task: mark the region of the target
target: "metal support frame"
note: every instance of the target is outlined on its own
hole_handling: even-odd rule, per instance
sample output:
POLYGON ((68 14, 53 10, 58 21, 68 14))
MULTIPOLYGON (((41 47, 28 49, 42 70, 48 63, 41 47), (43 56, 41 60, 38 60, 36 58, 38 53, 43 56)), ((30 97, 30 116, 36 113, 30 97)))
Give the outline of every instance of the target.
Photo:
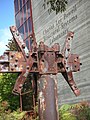
POLYGON ((58 114, 58 107, 57 92, 57 84, 56 75, 42 75, 39 80, 38 82, 39 92, 39 100, 38 98, 39 104, 39 119, 42 120, 57 120, 59 119, 58 114))
MULTIPOLYGON (((78 96, 80 93, 79 89, 77 87, 73 78, 72 72, 75 72, 80 71, 80 63, 79 56, 76 54, 71 54, 71 44, 73 37, 74 33, 73 32, 69 32, 66 38, 66 40, 63 48, 60 53, 60 45, 57 43, 56 43, 51 47, 49 47, 42 42, 39 43, 39 45, 38 47, 36 41, 32 39, 33 40, 32 43, 31 50, 29 51, 26 46, 21 37, 16 27, 11 25, 10 30, 16 43, 20 50, 21 51, 8 51, 3 54, 0 58, 0 71, 1 73, 8 72, 19 72, 20 74, 16 81, 13 91, 14 94, 19 94, 20 96, 21 106, 21 110, 23 105, 22 102, 22 96, 21 98, 23 86, 30 72, 33 76, 33 79, 35 79, 35 83, 36 85, 38 80, 38 86, 39 102, 39 106, 40 120, 50 120, 50 119, 54 120, 58 120, 58 112, 57 107, 58 109, 57 100, 57 88, 56 75, 57 73, 61 73, 65 79, 76 96, 78 96)), ((35 92, 37 95, 37 86, 35 92)), ((35 88, 35 87, 36 86, 32 87, 35 88)))

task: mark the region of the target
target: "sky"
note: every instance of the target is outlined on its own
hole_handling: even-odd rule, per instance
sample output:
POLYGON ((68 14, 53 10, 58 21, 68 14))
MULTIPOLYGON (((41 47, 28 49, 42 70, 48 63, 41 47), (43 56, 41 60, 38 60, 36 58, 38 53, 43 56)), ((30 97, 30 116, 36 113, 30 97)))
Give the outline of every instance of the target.
POLYGON ((8 39, 11 39, 12 37, 12 36, 9 29, 10 26, 15 25, 14 10, 14 0, 0 0, 0 54, 1 56, 6 49, 7 49, 6 45, 8 44, 8 39))

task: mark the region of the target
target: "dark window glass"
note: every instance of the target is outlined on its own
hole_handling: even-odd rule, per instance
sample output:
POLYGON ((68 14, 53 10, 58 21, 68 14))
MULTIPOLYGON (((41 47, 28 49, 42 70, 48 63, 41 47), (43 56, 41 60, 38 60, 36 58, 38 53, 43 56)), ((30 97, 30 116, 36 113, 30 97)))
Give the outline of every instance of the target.
POLYGON ((23 40, 24 38, 24 26, 22 25, 18 30, 22 38, 23 40))
POLYGON ((18 29, 20 25, 20 13, 18 13, 15 18, 16 18, 16 25, 18 29))
POLYGON ((23 10, 24 8, 24 21, 26 21, 26 7, 25 4, 23 10))
POLYGON ((22 15, 23 11, 22 10, 24 9, 21 9, 20 14, 21 25, 23 22, 23 13, 22 15))
POLYGON ((30 49, 32 45, 32 38, 30 38, 30 49))
POLYGON ((18 0, 15 0, 15 13, 17 13, 19 9, 18 2, 18 0))
POLYGON ((25 40, 27 48, 29 49, 29 41, 27 40, 25 40))
POLYGON ((27 21, 25 23, 25 28, 26 38, 28 36, 28 32, 27 21))
POLYGON ((22 7, 22 0, 20 0, 20 10, 22 7))
POLYGON ((32 23, 30 18, 29 17, 28 22, 29 31, 31 34, 32 30, 32 23))
POLYGON ((25 0, 23 0, 23 4, 25 4, 25 0))
POLYGON ((30 0, 27 2, 27 9, 28 17, 30 17, 30 0))

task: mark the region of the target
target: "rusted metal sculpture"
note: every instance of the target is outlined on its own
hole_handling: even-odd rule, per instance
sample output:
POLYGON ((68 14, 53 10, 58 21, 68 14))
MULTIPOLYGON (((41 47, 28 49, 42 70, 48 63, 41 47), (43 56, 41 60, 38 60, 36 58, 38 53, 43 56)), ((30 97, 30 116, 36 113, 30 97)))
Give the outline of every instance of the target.
POLYGON ((81 93, 80 92, 75 83, 73 77, 72 72, 75 72, 80 71, 80 63, 79 56, 76 54, 71 54, 71 44, 74 34, 73 32, 69 32, 66 38, 66 40, 63 48, 60 52, 60 45, 57 43, 55 43, 52 47, 48 47, 48 46, 43 43, 45 42, 40 42, 38 46, 37 45, 36 41, 32 39, 32 43, 31 50, 29 51, 26 46, 17 29, 15 26, 9 27, 14 39, 20 50, 21 51, 6 51, 3 56, 0 57, 0 72, 19 72, 20 74, 17 80, 16 81, 13 91, 14 94, 18 94, 20 95, 21 111, 22 109, 23 104, 22 101, 22 94, 23 84, 24 84, 29 73, 35 77, 32 78, 37 79, 34 81, 34 85, 37 86, 38 84, 38 90, 36 88, 36 94, 38 92, 39 114, 40 112, 39 116, 40 120, 58 120, 57 95, 57 84, 56 75, 57 73, 61 73, 65 79, 76 96, 77 96, 81 93))

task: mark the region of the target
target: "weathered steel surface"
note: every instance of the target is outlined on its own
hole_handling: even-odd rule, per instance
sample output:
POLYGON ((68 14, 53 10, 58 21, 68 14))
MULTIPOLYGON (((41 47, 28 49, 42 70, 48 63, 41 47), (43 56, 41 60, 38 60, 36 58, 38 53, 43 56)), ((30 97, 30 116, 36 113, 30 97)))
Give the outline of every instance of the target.
POLYGON ((15 26, 11 26, 10 29, 15 40, 15 41, 19 47, 20 51, 16 52, 12 52, 10 51, 6 52, 2 57, 1 55, 0 63, 0 67, 1 67, 0 71, 3 72, 20 72, 19 76, 16 81, 13 91, 14 94, 18 94, 20 95, 21 109, 26 108, 26 110, 29 110, 30 107, 26 106, 27 107, 23 107, 24 96, 26 96, 27 97, 30 93, 30 90, 28 89, 29 91, 21 91, 24 90, 23 87, 30 72, 33 76, 34 82, 34 91, 32 95, 34 94, 35 100, 36 102, 37 92, 37 82, 38 80, 39 106, 39 110, 40 120, 59 120, 58 115, 57 88, 56 76, 54 76, 58 73, 61 73, 65 79, 76 96, 78 96, 80 93, 79 89, 77 87, 73 78, 72 72, 75 72, 80 71, 80 63, 79 56, 75 54, 71 54, 71 44, 74 33, 73 32, 69 32, 66 38, 66 40, 61 52, 60 51, 60 45, 57 43, 50 47, 44 44, 44 42, 40 42, 39 46, 37 48, 37 44, 34 40, 31 51, 28 51, 26 46, 17 30, 15 26), (6 65, 7 63, 7 67, 6 65))
POLYGON ((57 98, 57 85, 56 76, 52 75, 42 75, 38 82, 39 98, 39 114, 40 120, 58 120, 58 108, 56 107, 58 107, 57 103, 58 105, 57 98))
POLYGON ((62 74, 65 79, 69 85, 71 89, 77 97, 78 96, 80 95, 80 91, 76 85, 76 84, 73 78, 72 71, 66 72, 67 71, 63 72, 62 73, 62 74))

